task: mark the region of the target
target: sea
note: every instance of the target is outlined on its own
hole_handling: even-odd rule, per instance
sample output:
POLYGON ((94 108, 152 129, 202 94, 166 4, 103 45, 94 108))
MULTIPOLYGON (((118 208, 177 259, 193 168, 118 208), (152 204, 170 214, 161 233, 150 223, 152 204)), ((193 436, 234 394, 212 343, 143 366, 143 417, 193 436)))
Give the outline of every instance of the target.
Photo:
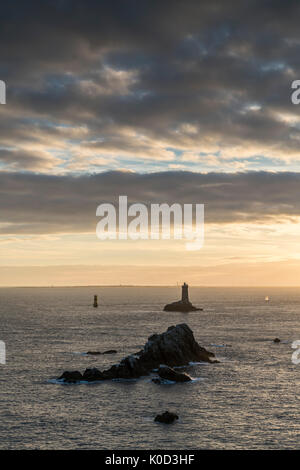
POLYGON ((299 388, 300 366, 292 362, 292 342, 300 339, 300 288, 218 288, 190 287, 190 301, 205 310, 187 314, 162 311, 164 304, 180 298, 180 287, 55 287, 51 288, 0 288, 0 339, 6 346, 6 363, 0 365, 0 449, 151 449, 191 450, 196 449, 300 449, 300 407, 299 388), (124 357, 141 349, 151 334, 164 332, 169 326, 185 323, 191 328, 198 343, 214 353, 220 362, 216 364, 196 363, 181 369, 190 374, 193 379, 190 383, 153 383, 150 376, 134 380, 105 381, 96 383, 63 384, 56 379, 66 370, 78 370, 82 372, 87 368, 96 367, 102 370, 118 362, 124 357), (178 414, 179 420, 170 425, 154 422, 155 416, 167 410, 178 414), (115 348, 117 354, 94 356, 86 355, 87 350, 103 351, 115 348), (98 295, 98 308, 93 307, 93 295, 98 295), (277 336, 281 343, 273 343, 277 336))

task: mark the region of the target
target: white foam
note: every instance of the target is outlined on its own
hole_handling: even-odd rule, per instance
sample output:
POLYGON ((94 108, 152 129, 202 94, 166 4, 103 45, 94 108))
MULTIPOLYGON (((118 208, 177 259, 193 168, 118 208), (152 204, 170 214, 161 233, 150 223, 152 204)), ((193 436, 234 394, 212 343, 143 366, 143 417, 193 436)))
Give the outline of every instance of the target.
POLYGON ((197 378, 192 378, 191 383, 194 383, 199 381, 203 381, 206 379, 202 377, 195 377, 197 378))
POLYGON ((192 366, 198 365, 207 366, 209 363, 210 365, 210 363, 202 361, 198 362, 194 362, 193 361, 189 362, 189 365, 192 366))
POLYGON ((48 383, 62 385, 73 385, 69 383, 64 381, 63 379, 48 379, 46 382, 48 383))
POLYGON ((122 378, 114 378, 110 380, 113 380, 111 381, 118 382, 135 382, 139 379, 135 378, 128 379, 122 378))
MULTIPOLYGON (((198 377, 194 378, 191 377, 191 381, 183 382, 171 381, 171 380, 159 378, 160 379, 160 381, 159 385, 165 385, 182 384, 188 384, 197 383, 195 382, 206 380, 202 377, 198 377)), ((148 382, 152 381, 152 379, 153 378, 157 378, 159 377, 153 377, 150 379, 149 378, 148 382)))
POLYGON ((66 381, 63 379, 50 379, 46 381, 49 383, 63 385, 70 385, 91 384, 95 384, 100 382, 104 382, 105 381, 99 380, 91 381, 87 381, 83 380, 71 382, 66 381))

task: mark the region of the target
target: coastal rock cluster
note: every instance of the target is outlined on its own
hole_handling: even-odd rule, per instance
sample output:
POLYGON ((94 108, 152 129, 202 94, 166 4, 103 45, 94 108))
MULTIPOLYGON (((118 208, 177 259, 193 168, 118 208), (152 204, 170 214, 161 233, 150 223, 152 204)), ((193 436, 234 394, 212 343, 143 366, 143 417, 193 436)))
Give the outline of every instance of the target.
POLYGON ((128 356, 121 360, 119 364, 114 365, 109 369, 102 372, 96 368, 88 369, 82 374, 78 371, 66 371, 58 378, 70 384, 80 381, 91 381, 121 379, 133 379, 148 375, 155 369, 158 369, 158 374, 160 378, 169 380, 182 382, 190 380, 190 377, 186 374, 179 373, 173 370, 172 367, 188 365, 191 362, 198 362, 200 361, 213 363, 218 361, 214 360, 214 354, 208 351, 197 343, 191 330, 188 325, 183 323, 176 326, 170 326, 163 334, 155 334, 149 337, 143 349, 136 353, 128 356), (163 365, 168 367, 161 367, 163 365))

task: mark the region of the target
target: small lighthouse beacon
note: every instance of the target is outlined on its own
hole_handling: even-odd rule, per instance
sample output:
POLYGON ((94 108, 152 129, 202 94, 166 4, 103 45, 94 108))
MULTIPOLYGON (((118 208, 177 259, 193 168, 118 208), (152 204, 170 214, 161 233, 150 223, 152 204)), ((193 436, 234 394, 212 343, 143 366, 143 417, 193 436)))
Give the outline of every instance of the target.
POLYGON ((188 289, 188 285, 184 282, 184 284, 182 286, 182 297, 181 301, 186 304, 189 303, 188 289))

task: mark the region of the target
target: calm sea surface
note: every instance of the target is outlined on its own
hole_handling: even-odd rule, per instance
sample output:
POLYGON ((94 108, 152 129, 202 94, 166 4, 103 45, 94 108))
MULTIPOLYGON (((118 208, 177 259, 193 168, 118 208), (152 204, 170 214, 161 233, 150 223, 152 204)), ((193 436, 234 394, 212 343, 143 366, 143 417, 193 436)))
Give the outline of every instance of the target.
POLYGON ((7 355, 6 365, 0 365, 0 449, 257 449, 300 448, 300 410, 299 387, 300 365, 293 365, 291 342, 300 338, 300 289, 273 289, 190 288, 190 298, 195 305, 204 307, 205 311, 186 314, 161 312, 163 305, 180 297, 179 288, 29 288, 0 289, 0 339, 6 343, 7 355), (159 385, 152 383, 149 377, 134 381, 105 382, 94 384, 61 385, 53 380, 65 370, 83 370, 88 367, 106 368, 128 354, 141 349, 150 334, 163 332, 169 326, 184 322, 190 326, 198 342, 215 353, 220 360, 221 364, 199 364, 187 367, 188 373, 199 380, 183 384, 159 385), (167 426, 152 422, 155 415, 166 410, 175 411, 181 419, 173 425, 167 426), (115 349, 119 352, 111 356, 85 356, 84 351, 115 349), (99 308, 95 309, 91 306, 94 293, 99 295, 99 308), (285 341, 279 344, 271 342, 276 336, 285 341), (271 298, 269 304, 264 301, 266 294, 271 298))

